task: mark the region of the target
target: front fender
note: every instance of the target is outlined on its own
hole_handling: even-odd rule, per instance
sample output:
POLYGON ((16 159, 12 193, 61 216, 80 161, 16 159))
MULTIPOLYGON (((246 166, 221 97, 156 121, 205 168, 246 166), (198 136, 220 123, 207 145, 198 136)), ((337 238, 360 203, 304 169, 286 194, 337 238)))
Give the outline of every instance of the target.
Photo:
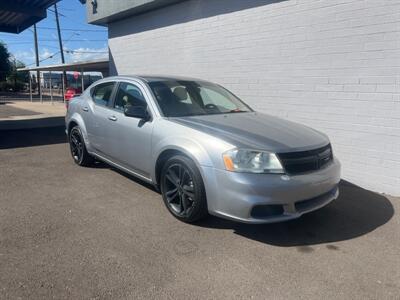
POLYGON ((161 154, 165 151, 172 150, 181 152, 192 159, 197 166, 200 171, 202 166, 213 167, 213 162, 208 152, 204 148, 201 144, 188 138, 177 136, 179 137, 167 137, 159 141, 155 144, 153 148, 152 161, 154 162, 152 177, 153 182, 156 182, 156 163, 161 154))

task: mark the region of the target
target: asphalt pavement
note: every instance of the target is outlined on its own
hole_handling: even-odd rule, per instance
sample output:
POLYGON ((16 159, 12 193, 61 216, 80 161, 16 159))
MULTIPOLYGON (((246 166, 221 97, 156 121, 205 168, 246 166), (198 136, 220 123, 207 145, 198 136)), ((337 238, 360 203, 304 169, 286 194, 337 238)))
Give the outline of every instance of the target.
POLYGON ((9 105, 8 106, 6 102, 0 102, 0 119, 3 118, 13 116, 29 116, 38 115, 41 113, 33 111, 20 108, 9 105))
POLYGON ((211 217, 207 220, 195 225, 184 224, 173 218, 165 208, 160 195, 152 187, 101 163, 89 168, 78 167, 73 163, 65 139, 63 127, 0 131, 0 299, 269 299, 400 299, 400 219, 398 214, 400 199, 371 192, 342 181, 340 198, 324 208, 291 222, 268 225, 245 225, 211 217))

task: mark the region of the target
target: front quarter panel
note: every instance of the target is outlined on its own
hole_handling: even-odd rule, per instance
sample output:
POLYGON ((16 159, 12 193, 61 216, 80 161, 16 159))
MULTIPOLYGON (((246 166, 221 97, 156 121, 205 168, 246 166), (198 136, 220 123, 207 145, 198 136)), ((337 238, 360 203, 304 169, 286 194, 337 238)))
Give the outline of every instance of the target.
POLYGON ((170 121, 167 119, 161 118, 156 121, 154 128, 152 143, 152 155, 154 164, 152 176, 153 181, 156 182, 155 165, 158 157, 166 150, 176 150, 182 152, 193 160, 202 172, 202 167, 212 167, 220 169, 224 168, 222 158, 222 153, 234 147, 234 146, 219 139, 170 121))

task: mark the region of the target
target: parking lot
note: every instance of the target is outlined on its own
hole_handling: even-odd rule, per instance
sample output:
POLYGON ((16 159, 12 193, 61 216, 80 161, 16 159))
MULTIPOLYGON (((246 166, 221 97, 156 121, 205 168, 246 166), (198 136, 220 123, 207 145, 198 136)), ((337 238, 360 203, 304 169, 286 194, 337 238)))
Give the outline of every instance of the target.
POLYGON ((80 168, 73 163, 66 142, 63 127, 0 131, 0 299, 38 299, 42 298, 69 299, 139 299, 157 298, 178 299, 252 299, 400 299, 400 219, 398 214, 400 199, 371 192, 342 181, 340 198, 325 208, 288 223, 255 226, 240 224, 211 217, 207 220, 195 225, 184 224, 173 218, 165 208, 160 195, 151 187, 131 177, 100 163, 91 168, 80 168))

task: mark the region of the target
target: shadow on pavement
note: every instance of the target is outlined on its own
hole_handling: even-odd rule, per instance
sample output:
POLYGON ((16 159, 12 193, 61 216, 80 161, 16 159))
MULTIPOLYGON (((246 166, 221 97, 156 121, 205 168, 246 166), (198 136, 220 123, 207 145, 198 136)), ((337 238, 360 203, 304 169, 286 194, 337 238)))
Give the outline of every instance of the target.
MULTIPOLYGON (((0 130, 0 149, 8 149, 24 147, 38 146, 55 144, 66 143, 67 141, 65 130, 65 126, 54 126, 56 127, 37 128, 27 129, 5 130, 0 130)), ((47 124, 50 122, 55 122, 56 125, 60 122, 59 118, 48 118, 51 119, 56 119, 54 120, 46 120, 47 124)), ((10 121, 0 121, 0 128, 4 122, 8 122, 10 121)), ((26 121, 33 122, 37 120, 28 120, 26 121)), ((23 122, 21 121, 14 121, 17 122, 23 122)))
POLYGON ((102 162, 99 162, 95 163, 100 165, 98 166, 103 166, 112 170, 129 179, 145 187, 154 191, 155 192, 160 194, 160 193, 154 185, 143 180, 118 169, 108 165, 102 162))
MULTIPOLYGON (((391 203, 385 196, 362 188, 343 180, 340 182, 340 197, 322 209, 304 215, 298 219, 286 222, 269 224, 258 225, 244 224, 211 216, 204 220, 193 225, 208 228, 233 230, 235 234, 267 244, 284 247, 290 247, 297 246, 300 251, 308 252, 314 250, 310 246, 325 243, 330 243, 352 239, 366 234, 374 230, 388 222, 394 214, 394 209, 391 203)), ((137 183, 159 193, 154 186, 114 168, 110 167, 106 164, 99 162, 97 168, 109 168, 137 183)), ((336 246, 332 245, 328 245, 329 249, 336 250, 336 246)))
POLYGON ((0 120, 0 133, 3 136, 7 134, 1 131, 5 131, 20 130, 22 135, 23 134, 29 135, 31 130, 38 128, 42 128, 61 127, 65 126, 65 116, 52 116, 54 117, 32 118, 21 119, 7 120, 0 120))
POLYGON ((312 251, 312 247, 308 248, 304 246, 341 241, 358 237, 366 234, 374 230, 388 222, 392 217, 394 213, 394 209, 390 201, 382 195, 364 189, 343 180, 340 184, 340 197, 327 206, 321 209, 305 215, 298 219, 289 222, 259 225, 251 225, 238 223, 213 217, 198 224, 198 226, 220 229, 233 229, 235 234, 264 243, 284 247, 299 246, 299 250, 305 252, 312 251))
MULTIPOLYGON (((325 243, 330 243, 352 239, 366 234, 374 230, 388 222, 394 214, 394 209, 391 203, 385 196, 362 188, 343 180, 340 182, 340 197, 322 209, 304 215, 298 219, 286 222, 269 224, 257 225, 245 224, 231 221, 211 216, 205 220, 192 225, 208 228, 233 230, 235 234, 267 244, 284 247, 290 247, 297 246, 300 251, 308 252, 314 250, 310 246, 325 243)), ((137 183, 147 187, 152 190, 159 193, 153 186, 140 180, 117 169, 110 168, 137 183)), ((336 250, 336 246, 332 245, 328 245, 329 249, 336 250)), ((100 166, 111 168, 105 164, 100 163, 100 166)))

